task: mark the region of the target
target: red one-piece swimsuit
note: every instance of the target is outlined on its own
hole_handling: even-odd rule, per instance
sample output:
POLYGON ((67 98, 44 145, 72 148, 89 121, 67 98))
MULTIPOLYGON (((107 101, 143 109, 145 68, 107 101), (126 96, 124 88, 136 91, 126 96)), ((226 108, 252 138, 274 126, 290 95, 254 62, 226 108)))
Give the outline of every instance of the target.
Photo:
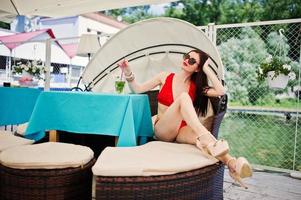
MULTIPOLYGON (((167 77, 164 84, 157 97, 158 102, 164 105, 169 106, 174 102, 173 94, 172 89, 173 76, 176 74, 172 73, 167 76, 167 77)), ((190 84, 189 91, 188 93, 192 100, 193 102, 195 98, 195 93, 196 87, 194 82, 191 82, 190 84)), ((181 123, 179 130, 183 127, 187 125, 185 121, 183 120, 181 123)))

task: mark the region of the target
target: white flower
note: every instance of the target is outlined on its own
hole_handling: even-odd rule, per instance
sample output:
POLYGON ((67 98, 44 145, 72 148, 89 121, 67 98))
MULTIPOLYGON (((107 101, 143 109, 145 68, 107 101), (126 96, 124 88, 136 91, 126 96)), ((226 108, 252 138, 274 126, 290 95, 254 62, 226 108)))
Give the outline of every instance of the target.
POLYGON ((294 72, 290 72, 288 75, 290 80, 295 80, 296 78, 296 74, 294 72))
POLYGON ((258 71, 259 69, 259 74, 263 74, 263 70, 259 67, 259 68, 258 71))
POLYGON ((287 64, 285 64, 281 67, 283 67, 283 69, 287 69, 289 72, 291 70, 291 66, 287 64))
POLYGON ((28 71, 30 69, 28 68, 30 67, 26 66, 24 67, 25 71, 28 71))
POLYGON ((272 60, 272 55, 267 55, 269 56, 265 59, 266 63, 270 63, 272 60))
POLYGON ((25 64, 21 64, 20 68, 21 66, 21 69, 25 69, 27 66, 25 64))
POLYGON ((33 66, 32 72, 35 73, 36 72, 36 68, 34 67, 33 66))

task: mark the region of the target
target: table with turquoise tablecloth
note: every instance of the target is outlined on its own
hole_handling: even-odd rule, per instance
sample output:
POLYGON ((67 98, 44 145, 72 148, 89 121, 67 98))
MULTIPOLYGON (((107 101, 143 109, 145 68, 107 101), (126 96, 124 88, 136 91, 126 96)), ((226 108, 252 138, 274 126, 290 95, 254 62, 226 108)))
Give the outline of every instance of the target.
POLYGON ((42 90, 31 88, 22 88, 4 87, 0 87, 0 126, 7 125, 20 124, 29 121, 29 119, 33 110, 35 103, 41 91, 42 90))
POLYGON ((117 136, 119 137, 117 146, 133 146, 138 145, 136 141, 138 136, 153 136, 153 131, 149 103, 147 95, 134 94, 126 95, 92 93, 74 92, 50 92, 42 92, 38 98, 27 128, 25 135, 25 137, 36 140, 41 139, 45 135, 44 130, 60 130, 78 133, 84 133, 117 136))

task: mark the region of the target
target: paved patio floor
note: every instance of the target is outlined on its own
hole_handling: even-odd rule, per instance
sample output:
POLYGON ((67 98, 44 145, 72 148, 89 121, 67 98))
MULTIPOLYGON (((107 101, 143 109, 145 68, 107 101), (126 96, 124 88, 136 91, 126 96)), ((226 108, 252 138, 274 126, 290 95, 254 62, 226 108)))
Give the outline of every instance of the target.
POLYGON ((291 178, 288 173, 266 172, 254 172, 252 178, 246 179, 245 183, 247 184, 248 188, 247 190, 240 187, 236 186, 231 178, 228 174, 228 171, 225 172, 224 189, 224 200, 301 200, 301 180, 299 179, 291 178))

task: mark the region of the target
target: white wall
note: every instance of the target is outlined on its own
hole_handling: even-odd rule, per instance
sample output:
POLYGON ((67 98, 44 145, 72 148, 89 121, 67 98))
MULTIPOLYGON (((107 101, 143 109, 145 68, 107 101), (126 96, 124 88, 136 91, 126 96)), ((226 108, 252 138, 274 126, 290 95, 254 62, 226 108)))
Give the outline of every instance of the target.
POLYGON ((56 38, 60 38, 75 37, 80 36, 78 35, 79 25, 78 20, 78 16, 74 16, 72 17, 61 18, 55 19, 52 18, 48 19, 41 19, 39 23, 40 27, 40 29, 51 28, 54 33, 56 38))
POLYGON ((99 31, 103 33, 112 34, 117 33, 120 29, 104 24, 91 19, 80 16, 79 17, 79 31, 78 29, 79 36, 84 33, 87 33, 87 30, 88 28, 92 30, 92 33, 95 33, 95 30, 99 31))

